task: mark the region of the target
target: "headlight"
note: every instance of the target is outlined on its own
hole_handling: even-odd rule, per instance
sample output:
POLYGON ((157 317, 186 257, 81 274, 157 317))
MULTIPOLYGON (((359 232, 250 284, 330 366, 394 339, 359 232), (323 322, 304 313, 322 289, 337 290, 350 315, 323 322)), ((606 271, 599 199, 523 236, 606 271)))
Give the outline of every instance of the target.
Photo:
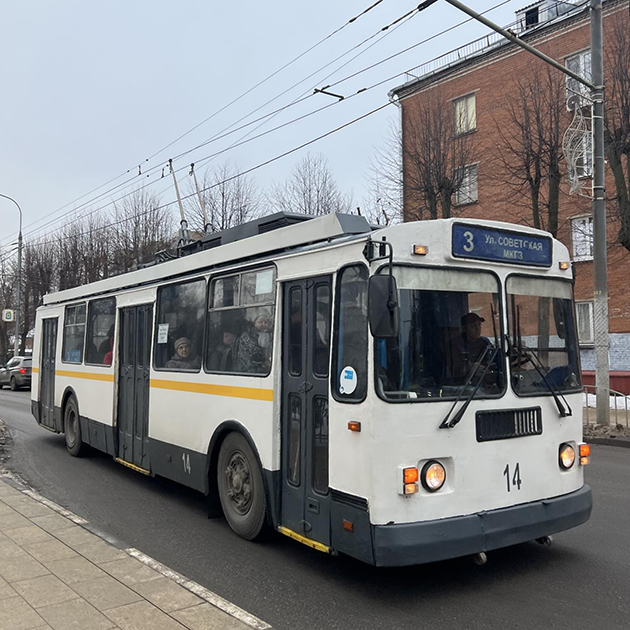
POLYGON ((424 488, 430 492, 434 492, 440 489, 444 485, 446 478, 446 473, 442 464, 434 460, 433 460, 426 463, 423 467, 421 474, 421 481, 424 488))
POLYGON ((562 468, 569 470, 573 465, 575 461, 575 449, 569 444, 564 444, 560 445, 559 456, 559 462, 562 468))

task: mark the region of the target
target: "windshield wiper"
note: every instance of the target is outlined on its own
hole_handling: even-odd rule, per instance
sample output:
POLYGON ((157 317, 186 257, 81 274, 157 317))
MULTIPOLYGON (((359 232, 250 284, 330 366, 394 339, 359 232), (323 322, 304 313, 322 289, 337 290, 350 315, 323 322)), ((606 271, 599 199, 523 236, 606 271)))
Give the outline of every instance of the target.
POLYGON ((474 368, 469 375, 466 381, 460 390, 453 404, 445 417, 439 426, 439 429, 452 428, 460 422, 470 403, 473 399, 490 367, 493 363, 499 350, 498 343, 492 352, 489 360, 484 369, 479 379, 471 392, 455 415, 449 420, 450 417, 457 404, 461 400, 466 389, 478 371, 483 361, 490 350, 492 346, 488 345, 476 363, 474 368))
POLYGON ((520 357, 521 353, 534 367, 540 376, 543 382, 553 397, 561 417, 573 416, 572 409, 564 396, 558 387, 554 387, 551 382, 547 379, 549 372, 542 363, 539 357, 532 349, 525 346, 518 345, 516 348, 520 357), (562 397, 563 405, 560 399, 562 397))

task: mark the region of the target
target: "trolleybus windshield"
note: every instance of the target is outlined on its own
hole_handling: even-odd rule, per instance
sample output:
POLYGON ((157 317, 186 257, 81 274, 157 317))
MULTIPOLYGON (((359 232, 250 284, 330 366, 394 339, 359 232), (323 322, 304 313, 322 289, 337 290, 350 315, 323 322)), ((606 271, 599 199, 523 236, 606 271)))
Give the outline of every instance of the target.
POLYGON ((400 318, 398 337, 393 339, 375 339, 376 388, 380 396, 388 401, 428 401, 470 395, 475 390, 475 398, 497 396, 504 392, 504 354, 491 352, 499 344, 502 335, 499 308, 499 282, 492 273, 396 266, 393 271, 397 281, 400 318))
POLYGON ((507 279, 506 287, 508 302, 508 322, 510 342, 510 366, 512 386, 517 394, 523 395, 544 394, 551 395, 553 389, 562 392, 579 391, 581 388, 577 340, 573 313, 571 285, 567 281, 529 277, 512 276, 507 279))

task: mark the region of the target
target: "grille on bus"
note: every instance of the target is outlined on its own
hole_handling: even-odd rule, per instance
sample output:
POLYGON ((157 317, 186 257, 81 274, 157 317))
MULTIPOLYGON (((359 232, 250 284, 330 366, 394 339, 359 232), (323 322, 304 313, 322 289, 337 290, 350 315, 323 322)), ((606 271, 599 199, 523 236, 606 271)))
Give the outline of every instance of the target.
POLYGON ((476 416, 476 425, 477 441, 482 442, 542 434, 542 424, 541 407, 534 408, 490 411, 477 411, 476 416))

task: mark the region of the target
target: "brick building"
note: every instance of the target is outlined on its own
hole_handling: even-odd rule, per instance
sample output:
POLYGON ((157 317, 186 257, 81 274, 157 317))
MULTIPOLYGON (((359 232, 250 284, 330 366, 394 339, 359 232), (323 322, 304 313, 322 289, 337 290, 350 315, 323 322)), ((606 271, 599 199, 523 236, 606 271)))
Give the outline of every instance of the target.
MULTIPOLYGON (((580 86, 526 51, 496 34, 491 34, 423 65, 408 74, 408 81, 389 93, 400 105, 403 147, 416 141, 415 131, 423 125, 435 126, 435 119, 422 114, 432 103, 440 103, 441 111, 447 111, 452 120, 448 140, 455 143, 465 138, 466 150, 450 157, 446 167, 459 173, 454 190, 442 194, 450 197, 452 207, 445 209, 437 203, 432 216, 451 215, 507 221, 540 227, 553 231, 572 253, 576 280, 575 291, 582 363, 586 383, 595 367, 593 344, 593 291, 592 224, 590 193, 590 133, 584 133, 584 154, 575 164, 585 194, 569 194, 565 161, 559 163, 562 176, 559 189, 557 227, 541 208, 541 218, 537 225, 533 218, 530 186, 510 186, 511 173, 505 164, 516 158, 506 158, 506 130, 512 126, 524 85, 543 85, 548 81, 556 82, 556 92, 551 87, 547 92, 563 103, 558 109, 560 142, 567 127, 576 124, 567 106, 567 95, 579 99, 580 86)), ((588 4, 541 0, 516 12, 517 20, 511 27, 522 39, 585 77, 590 78, 590 33, 588 4)), ((630 389, 630 252, 618 243, 619 219, 614 180, 607 165, 608 250, 611 388, 630 389)), ((620 27, 630 32, 628 0, 606 0, 604 4, 605 79, 608 84, 611 61, 607 46, 620 27)), ((428 218, 426 196, 421 201, 411 190, 413 160, 403 148, 404 215, 405 220, 428 218)), ((590 128, 590 108, 582 107, 586 126, 590 128)), ((543 194, 541 205, 550 200, 543 194)))

